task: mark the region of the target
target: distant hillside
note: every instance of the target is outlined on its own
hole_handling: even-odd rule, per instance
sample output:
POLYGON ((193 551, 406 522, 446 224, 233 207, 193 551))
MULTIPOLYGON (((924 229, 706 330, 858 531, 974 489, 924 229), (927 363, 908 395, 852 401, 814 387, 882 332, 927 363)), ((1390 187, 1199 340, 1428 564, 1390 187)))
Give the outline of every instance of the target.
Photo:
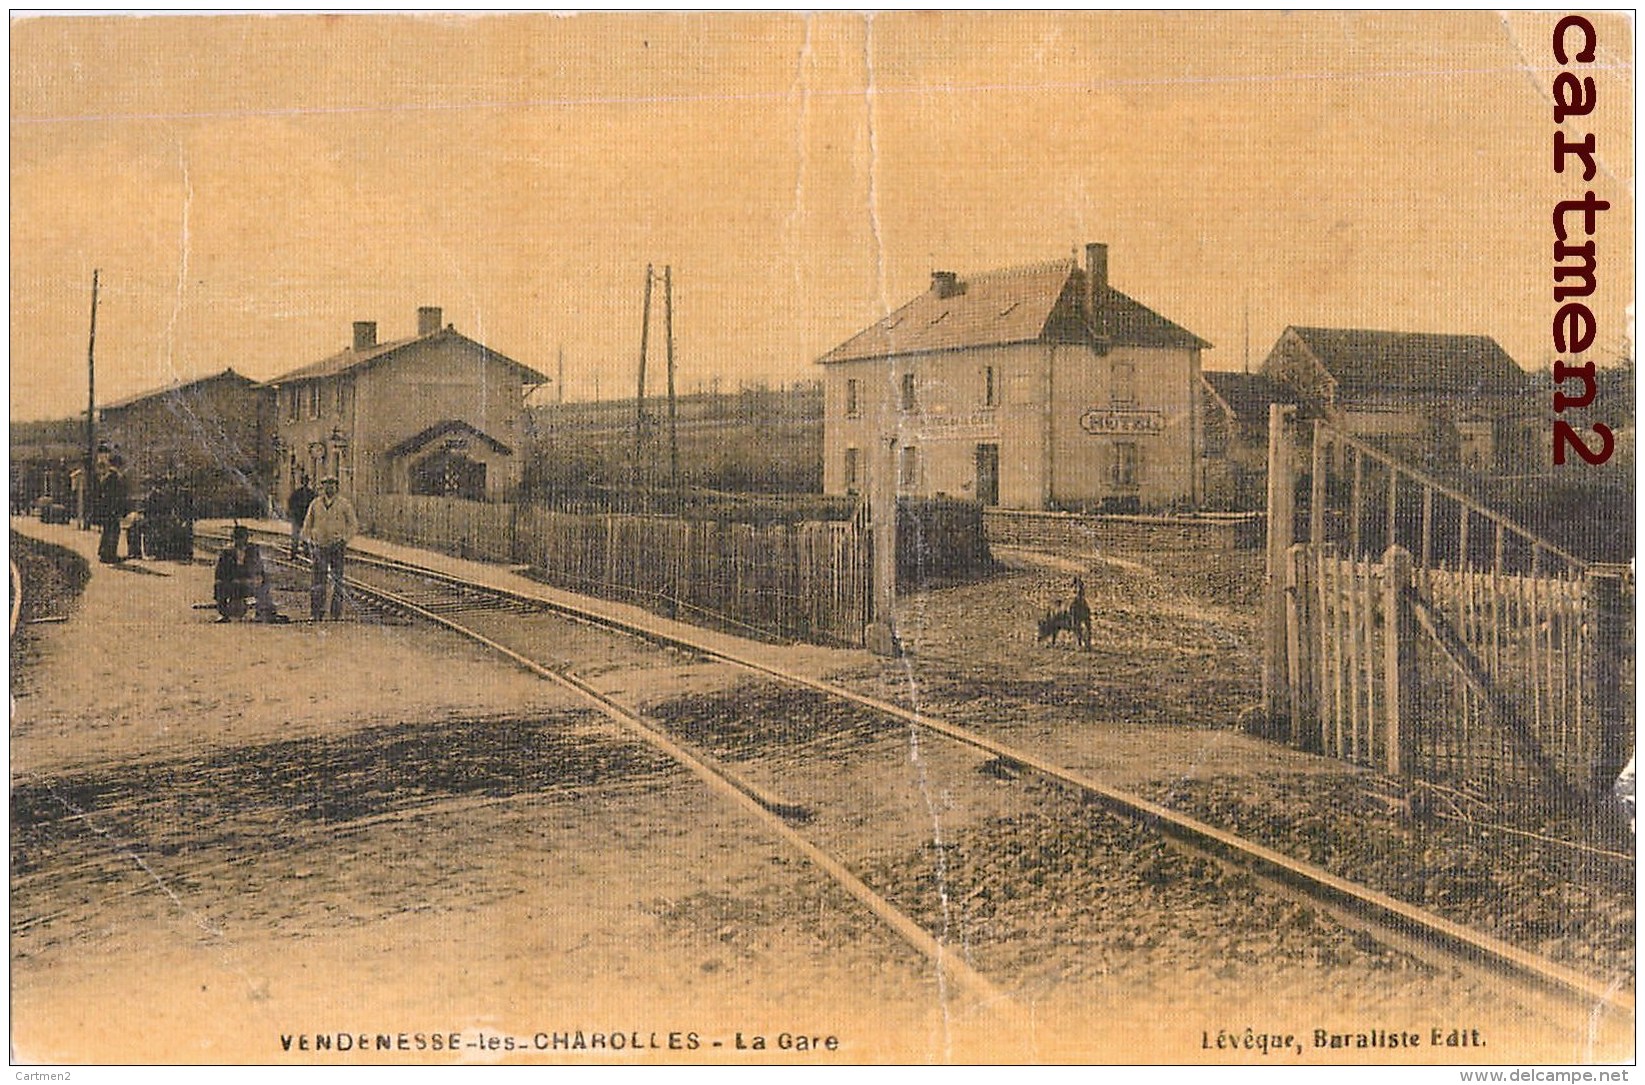
POLYGON ((42 421, 12 422, 10 426, 10 449, 14 460, 33 460, 83 456, 85 452, 85 429, 83 420, 63 419, 42 421))
MULTIPOLYGON (((782 388, 749 387, 730 393, 680 395, 675 406, 681 483, 687 487, 734 492, 777 493, 819 493, 822 485, 822 392, 820 383, 808 382, 782 388)), ((635 473, 636 402, 630 399, 537 406, 528 410, 525 489, 535 493, 632 484, 635 473)), ((669 436, 666 398, 647 398, 640 459, 642 481, 649 486, 667 485, 669 471, 669 436)))

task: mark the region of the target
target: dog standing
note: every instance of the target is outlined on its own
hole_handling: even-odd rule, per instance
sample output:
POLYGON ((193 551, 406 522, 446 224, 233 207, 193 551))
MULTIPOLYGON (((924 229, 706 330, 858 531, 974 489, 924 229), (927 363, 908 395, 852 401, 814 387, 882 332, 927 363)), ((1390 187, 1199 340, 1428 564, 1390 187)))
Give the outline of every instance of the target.
POLYGON ((1038 639, 1040 643, 1048 642, 1055 645, 1062 632, 1070 633, 1077 646, 1088 652, 1091 648, 1092 616, 1085 594, 1085 587, 1082 578, 1075 578, 1075 596, 1067 608, 1058 608, 1048 611, 1038 622, 1038 639))
POLYGON ((1074 583, 1075 595, 1067 610, 1070 631, 1073 635, 1076 642, 1083 650, 1089 651, 1091 646, 1092 618, 1090 609, 1086 599, 1084 582, 1082 578, 1076 577, 1074 583))

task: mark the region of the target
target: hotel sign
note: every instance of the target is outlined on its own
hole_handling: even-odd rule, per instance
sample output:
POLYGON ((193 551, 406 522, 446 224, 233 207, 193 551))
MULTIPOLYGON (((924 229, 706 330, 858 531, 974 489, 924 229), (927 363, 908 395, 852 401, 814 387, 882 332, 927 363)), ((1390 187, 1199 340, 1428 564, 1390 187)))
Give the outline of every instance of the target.
POLYGON ((1162 412, 1152 410, 1091 408, 1083 413, 1080 419, 1081 428, 1089 434, 1103 436, 1123 436, 1156 435, 1164 431, 1164 420, 1162 412))
POLYGON ((921 416, 918 433, 924 439, 962 438, 969 439, 998 439, 999 429, 993 409, 986 409, 958 414, 929 414, 921 416))

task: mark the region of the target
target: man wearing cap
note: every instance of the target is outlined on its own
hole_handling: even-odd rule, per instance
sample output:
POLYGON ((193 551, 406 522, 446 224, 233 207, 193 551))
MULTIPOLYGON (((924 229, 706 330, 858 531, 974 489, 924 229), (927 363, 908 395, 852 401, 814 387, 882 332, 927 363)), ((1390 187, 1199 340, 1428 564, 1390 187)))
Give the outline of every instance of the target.
POLYGON ((237 525, 232 528, 231 544, 219 554, 215 572, 214 597, 219 616, 218 622, 227 622, 244 616, 246 609, 245 601, 249 596, 255 600, 255 612, 258 622, 281 623, 289 620, 275 610, 268 573, 259 547, 249 541, 249 529, 242 525, 237 525))
POLYGON ((312 562, 311 616, 315 622, 323 620, 329 594, 329 610, 333 620, 341 618, 344 595, 344 557, 348 543, 358 532, 357 516, 350 501, 339 494, 339 481, 334 474, 321 479, 321 495, 310 504, 303 522, 301 534, 312 546, 312 562))

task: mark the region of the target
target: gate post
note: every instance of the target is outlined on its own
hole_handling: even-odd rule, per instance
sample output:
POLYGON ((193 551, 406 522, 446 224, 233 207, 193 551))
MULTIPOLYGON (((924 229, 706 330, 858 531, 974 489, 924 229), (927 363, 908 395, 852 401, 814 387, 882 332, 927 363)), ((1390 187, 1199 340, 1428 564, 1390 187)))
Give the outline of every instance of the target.
POLYGON ((1263 726, 1271 733, 1281 729, 1279 720, 1291 716, 1286 687, 1286 570, 1294 529, 1294 445, 1289 430, 1289 423, 1296 413, 1295 405, 1270 404, 1268 418, 1267 537, 1264 620, 1265 640, 1262 675, 1262 706, 1263 726))
POLYGON ((871 590, 872 620, 864 632, 865 644, 874 654, 898 658, 902 653, 895 622, 897 567, 897 523, 898 513, 896 461, 897 437, 893 435, 885 439, 883 452, 878 448, 869 466, 870 503, 869 510, 872 543, 871 590))
POLYGON ((1595 631, 1592 665, 1595 696, 1595 720, 1597 735, 1590 786, 1593 794, 1603 796, 1609 791, 1630 756, 1634 729, 1628 699, 1622 694, 1626 665, 1633 653, 1628 620, 1631 607, 1627 598, 1625 566, 1595 565, 1589 567, 1585 578, 1586 608, 1593 618, 1595 631))
POLYGON ((1413 581, 1413 558, 1409 552, 1397 545, 1387 548, 1382 564, 1383 584, 1385 702, 1388 715, 1386 734, 1386 770, 1389 775, 1408 780, 1414 773, 1417 757, 1417 734, 1420 700, 1416 644, 1418 629, 1414 605, 1406 594, 1413 581))

